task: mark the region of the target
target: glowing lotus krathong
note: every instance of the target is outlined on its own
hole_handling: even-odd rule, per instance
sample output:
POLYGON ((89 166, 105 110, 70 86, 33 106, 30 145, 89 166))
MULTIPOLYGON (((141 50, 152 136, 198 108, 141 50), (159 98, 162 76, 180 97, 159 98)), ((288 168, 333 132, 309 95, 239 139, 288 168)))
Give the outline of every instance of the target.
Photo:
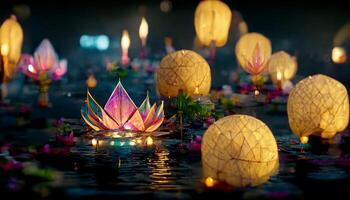
POLYGON ((34 51, 34 56, 27 54, 23 54, 19 64, 22 71, 25 75, 35 80, 36 84, 38 85, 39 93, 38 103, 40 107, 47 107, 50 105, 49 100, 48 92, 51 82, 59 79, 66 74, 67 70, 67 60, 59 60, 57 55, 52 45, 48 39, 44 39, 37 48, 35 52, 34 51))
POLYGON ((152 132, 158 129, 164 120, 163 101, 158 108, 155 102, 151 108, 148 94, 147 96, 138 109, 122 85, 120 81, 119 82, 105 105, 103 109, 92 96, 88 90, 87 94, 87 98, 86 103, 81 110, 82 117, 87 124, 93 129, 97 131, 102 130, 120 130, 124 131, 147 132, 152 132))
POLYGON ((44 39, 40 44, 34 53, 34 56, 27 54, 23 54, 21 60, 20 65, 23 73, 29 77, 39 81, 46 80, 57 80, 61 78, 67 71, 67 60, 59 60, 57 55, 52 45, 48 39, 44 39))

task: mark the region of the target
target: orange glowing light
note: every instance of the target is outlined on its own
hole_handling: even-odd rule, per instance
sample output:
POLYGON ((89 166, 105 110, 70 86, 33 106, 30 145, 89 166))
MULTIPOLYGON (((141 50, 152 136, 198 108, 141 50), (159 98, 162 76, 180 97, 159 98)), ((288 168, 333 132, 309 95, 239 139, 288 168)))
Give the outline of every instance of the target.
POLYGON ((141 23, 139 29, 139 36, 141 40, 142 44, 142 46, 145 46, 146 44, 146 40, 148 35, 149 29, 148 24, 145 18, 143 17, 141 21, 141 23))

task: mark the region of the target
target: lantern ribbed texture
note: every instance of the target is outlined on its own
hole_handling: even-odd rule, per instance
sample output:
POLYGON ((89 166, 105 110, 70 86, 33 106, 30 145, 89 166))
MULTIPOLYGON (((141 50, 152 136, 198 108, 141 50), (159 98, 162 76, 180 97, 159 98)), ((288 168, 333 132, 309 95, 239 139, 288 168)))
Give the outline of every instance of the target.
POLYGON ((202 158, 203 172, 205 177, 210 177, 216 180, 222 181, 234 186, 258 185, 268 180, 270 176, 276 172, 279 166, 278 157, 278 151, 276 141, 270 129, 261 121, 253 117, 245 115, 232 115, 223 118, 212 124, 204 134, 202 145, 202 158))
POLYGON ((162 96, 169 97, 176 97, 181 89, 184 92, 189 95, 195 94, 206 95, 209 93, 211 84, 211 76, 210 67, 206 60, 198 54, 193 51, 187 50, 180 50, 169 54, 162 59, 161 63, 156 75, 156 82, 157 88, 159 92, 162 96))
POLYGON ((349 101, 347 91, 345 87, 341 83, 334 79, 320 74, 311 76, 300 81, 291 92, 288 101, 287 107, 289 124, 293 132, 299 137, 313 135, 319 135, 323 138, 330 138, 334 137, 336 133, 342 131, 347 127, 349 120, 349 101))

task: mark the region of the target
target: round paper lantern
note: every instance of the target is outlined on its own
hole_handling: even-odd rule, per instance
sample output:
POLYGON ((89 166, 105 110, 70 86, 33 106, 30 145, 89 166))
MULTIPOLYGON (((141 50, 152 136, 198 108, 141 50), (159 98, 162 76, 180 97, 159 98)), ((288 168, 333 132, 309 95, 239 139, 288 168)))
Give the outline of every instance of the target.
POLYGON ((346 62, 347 58, 347 54, 345 49, 341 47, 334 47, 332 50, 331 58, 334 63, 338 64, 342 64, 346 62))
POLYGON ((17 64, 20 58, 23 39, 23 33, 22 29, 20 25, 17 21, 15 16, 13 15, 2 24, 0 28, 0 46, 1 56, 3 56, 4 62, 4 74, 5 78, 12 78, 15 72, 17 64))
POLYGON ((176 97, 180 91, 182 91, 189 95, 197 94, 200 95, 206 95, 209 93, 211 84, 211 76, 210 67, 206 60, 198 54, 193 51, 187 50, 180 50, 169 54, 163 58, 157 71, 156 78, 156 86, 159 92, 162 96, 169 97, 176 97))
POLYGON ((203 137, 202 146, 202 161, 204 177, 207 178, 209 177, 220 182, 225 182, 231 185, 239 187, 250 185, 257 185, 267 181, 271 175, 277 171, 279 165, 277 144, 273 135, 269 128, 261 121, 253 117, 245 115, 232 115, 223 118, 217 121, 208 128, 203 137))
POLYGON ((216 0, 206 0, 200 2, 196 9, 194 21, 196 34, 201 43, 206 46, 210 46, 213 41, 216 47, 220 47, 225 45, 227 41, 230 26, 232 17, 231 9, 224 3, 220 1, 216 0))
POLYGON ((269 61, 268 64, 268 69, 271 79, 275 84, 280 84, 277 82, 280 82, 282 86, 284 82, 289 80, 293 78, 295 76, 297 69, 297 63, 296 58, 291 56, 287 53, 283 51, 278 51, 271 56, 269 61))
POLYGON ((331 138, 335 136, 336 132, 339 132, 343 130, 347 127, 349 119, 349 101, 347 91, 345 87, 341 83, 334 79, 324 75, 319 74, 304 79, 297 83, 295 87, 291 92, 288 99, 287 108, 289 124, 294 134, 300 137, 302 143, 307 143, 309 135, 318 135, 324 138, 331 138))
POLYGON ((258 33, 247 33, 242 36, 238 41, 235 48, 235 53, 238 61, 241 67, 247 72, 253 75, 258 75, 264 70, 271 55, 272 50, 271 49, 271 44, 270 40, 263 35, 258 33))

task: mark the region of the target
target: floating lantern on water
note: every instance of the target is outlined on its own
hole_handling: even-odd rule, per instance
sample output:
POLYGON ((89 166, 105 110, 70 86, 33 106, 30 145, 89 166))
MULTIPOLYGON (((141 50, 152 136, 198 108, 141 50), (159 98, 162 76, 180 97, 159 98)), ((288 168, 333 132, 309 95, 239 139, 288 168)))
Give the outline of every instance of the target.
POLYGON ((148 24, 145 18, 143 17, 141 21, 141 23, 139 29, 139 36, 141 40, 142 49, 141 50, 141 58, 143 59, 145 56, 145 49, 144 49, 146 45, 147 38, 149 30, 148 24))
POLYGON ((194 21, 196 34, 198 39, 203 45, 211 47, 211 58, 213 59, 215 52, 215 47, 221 47, 225 45, 227 41, 230 26, 232 17, 231 9, 224 3, 220 1, 206 0, 200 2, 196 8, 194 21))
POLYGON ((96 102, 88 90, 87 96, 86 103, 81 110, 82 117, 87 124, 92 128, 97 131, 102 130, 108 130, 113 129, 126 131, 145 132, 152 132, 159 128, 162 123, 164 119, 163 102, 161 104, 158 108, 155 102, 151 108, 148 94, 147 96, 139 108, 137 108, 125 90, 120 81, 119 82, 113 92, 107 102, 103 108, 96 102))
POLYGON ((189 95, 197 94, 198 95, 206 95, 209 93, 211 84, 211 74, 209 65, 204 58, 203 58, 198 54, 192 51, 188 50, 180 50, 169 54, 163 58, 157 71, 156 78, 156 82, 157 88, 159 92, 162 96, 169 97, 175 97, 182 91, 189 95))
POLYGON ((334 79, 324 75, 314 75, 299 81, 291 92, 288 99, 287 107, 289 124, 294 134, 300 137, 302 143, 306 143, 308 140, 308 136, 313 135, 318 135, 323 138, 333 138, 337 132, 344 130, 347 126, 349 121, 349 101, 347 91, 345 87, 341 83, 334 79))
POLYGON ((48 90, 51 82, 60 79, 67 71, 67 60, 59 60, 57 55, 52 45, 48 39, 44 39, 40 44, 34 53, 34 57, 27 54, 23 54, 20 62, 20 66, 23 73, 29 77, 35 80, 39 87, 39 97, 38 102, 39 106, 43 107, 47 107, 49 104, 48 90))
POLYGON ((270 40, 263 35, 259 33, 247 33, 240 38, 236 45, 235 50, 236 57, 241 67, 247 72, 252 75, 259 75, 266 67, 271 55, 271 44, 270 40))
POLYGON ((297 63, 296 58, 291 56, 287 53, 283 51, 279 51, 279 52, 274 53, 271 57, 268 63, 268 69, 271 79, 278 88, 281 89, 285 82, 290 80, 295 76, 297 69, 297 63))
POLYGON ((123 65, 127 65, 129 63, 128 50, 130 46, 130 39, 129 34, 127 30, 124 30, 122 34, 121 42, 122 54, 121 62, 123 65))
POLYGON ((347 60, 347 54, 345 49, 341 47, 334 47, 332 50, 331 58, 334 63, 338 64, 342 64, 346 62, 347 60))
POLYGON ((6 82, 13 77, 16 71, 17 64, 20 58, 22 46, 23 38, 23 31, 20 25, 17 21, 15 16, 13 15, 3 23, 0 28, 0 54, 2 62, 0 62, 0 67, 2 86, 2 98, 6 98, 7 94, 6 82))
POLYGON ((254 186, 265 182, 277 171, 279 166, 278 151, 276 141, 270 129, 261 121, 253 117, 245 115, 232 115, 223 118, 217 121, 208 128, 203 137, 202 148, 202 163, 205 182, 208 187, 212 187, 215 181, 224 182, 237 187, 241 187, 250 185, 254 186))

